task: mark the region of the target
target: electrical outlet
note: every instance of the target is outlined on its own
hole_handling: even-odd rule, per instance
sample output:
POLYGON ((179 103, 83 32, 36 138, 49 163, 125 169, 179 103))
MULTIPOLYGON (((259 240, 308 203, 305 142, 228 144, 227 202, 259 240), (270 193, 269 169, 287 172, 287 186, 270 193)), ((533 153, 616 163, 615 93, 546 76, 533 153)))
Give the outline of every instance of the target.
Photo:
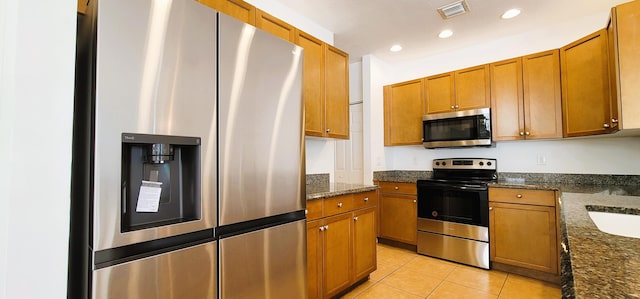
POLYGON ((546 165, 546 157, 544 155, 540 154, 538 154, 536 158, 536 164, 539 165, 546 165))

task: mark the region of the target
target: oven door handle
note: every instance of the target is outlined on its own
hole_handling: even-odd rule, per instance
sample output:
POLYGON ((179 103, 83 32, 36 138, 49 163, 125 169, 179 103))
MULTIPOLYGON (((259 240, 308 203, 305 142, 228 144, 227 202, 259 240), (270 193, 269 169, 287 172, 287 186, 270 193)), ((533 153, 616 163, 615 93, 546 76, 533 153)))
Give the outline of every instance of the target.
POLYGON ((483 185, 477 185, 459 184, 455 183, 437 182, 430 182, 428 183, 423 183, 418 185, 418 189, 423 188, 431 189, 435 188, 440 189, 454 190, 473 191, 487 191, 489 186, 483 185))

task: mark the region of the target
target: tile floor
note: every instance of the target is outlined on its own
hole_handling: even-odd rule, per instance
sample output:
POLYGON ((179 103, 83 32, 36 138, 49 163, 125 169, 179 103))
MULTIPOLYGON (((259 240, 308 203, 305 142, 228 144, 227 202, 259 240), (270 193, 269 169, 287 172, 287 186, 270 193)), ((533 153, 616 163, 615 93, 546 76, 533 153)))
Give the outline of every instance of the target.
POLYGON ((501 298, 561 298, 560 286, 520 276, 494 270, 485 270, 420 255, 410 251, 378 243, 377 248, 378 269, 370 275, 370 279, 342 297, 346 299, 391 298, 395 299, 410 298, 501 298))

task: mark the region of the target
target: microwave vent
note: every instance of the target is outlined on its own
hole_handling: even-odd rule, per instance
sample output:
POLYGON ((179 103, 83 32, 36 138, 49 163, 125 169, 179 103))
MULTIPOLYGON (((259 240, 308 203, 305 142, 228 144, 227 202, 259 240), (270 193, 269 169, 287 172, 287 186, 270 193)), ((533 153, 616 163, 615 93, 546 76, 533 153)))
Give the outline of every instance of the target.
POLYGON ((437 10, 443 19, 449 19, 449 18, 463 14, 469 11, 469 9, 468 5, 465 0, 461 0, 463 1, 458 1, 441 7, 437 10))

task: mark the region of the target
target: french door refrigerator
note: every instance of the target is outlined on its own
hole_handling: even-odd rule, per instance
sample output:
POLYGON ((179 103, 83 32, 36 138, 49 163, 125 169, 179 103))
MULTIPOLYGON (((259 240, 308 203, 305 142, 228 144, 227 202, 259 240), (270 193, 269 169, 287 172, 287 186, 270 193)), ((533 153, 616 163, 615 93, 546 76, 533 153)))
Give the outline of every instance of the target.
POLYGON ((192 0, 91 0, 87 15, 79 17, 72 173, 68 298, 302 298, 306 296, 306 251, 304 218, 305 198, 301 86, 301 48, 216 12, 192 0))

